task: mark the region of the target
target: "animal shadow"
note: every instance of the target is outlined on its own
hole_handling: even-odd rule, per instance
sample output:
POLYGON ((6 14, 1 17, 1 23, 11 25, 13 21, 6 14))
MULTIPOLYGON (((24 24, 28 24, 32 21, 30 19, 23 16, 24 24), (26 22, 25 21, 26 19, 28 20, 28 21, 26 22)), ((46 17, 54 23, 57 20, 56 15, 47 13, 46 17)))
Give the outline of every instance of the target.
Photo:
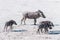
POLYGON ((20 30, 16 29, 18 30, 12 30, 12 32, 26 32, 27 30, 22 29, 24 30, 20 30))
POLYGON ((54 35, 55 34, 60 34, 60 30, 56 30, 54 31, 50 31, 47 33, 52 34, 54 35))

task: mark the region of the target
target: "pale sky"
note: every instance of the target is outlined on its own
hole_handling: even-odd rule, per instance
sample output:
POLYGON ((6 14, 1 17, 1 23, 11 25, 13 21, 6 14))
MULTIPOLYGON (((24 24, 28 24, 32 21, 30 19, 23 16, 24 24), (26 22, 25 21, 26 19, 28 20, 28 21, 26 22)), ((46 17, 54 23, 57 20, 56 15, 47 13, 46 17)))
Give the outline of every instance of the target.
POLYGON ((6 14, 8 17, 8 15, 12 15, 13 13, 13 15, 17 13, 18 15, 18 12, 31 11, 35 11, 39 9, 43 11, 47 18, 52 19, 50 20, 54 20, 53 21, 58 23, 59 22, 60 23, 59 19, 60 21, 60 0, 0 0, 0 17, 1 17, 5 18, 6 14))

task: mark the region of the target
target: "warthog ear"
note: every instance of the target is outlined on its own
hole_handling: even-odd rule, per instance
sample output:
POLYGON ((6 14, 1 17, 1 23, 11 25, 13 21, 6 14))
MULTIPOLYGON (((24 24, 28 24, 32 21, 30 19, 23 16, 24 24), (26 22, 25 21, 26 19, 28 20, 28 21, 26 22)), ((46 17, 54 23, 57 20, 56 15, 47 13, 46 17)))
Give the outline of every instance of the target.
POLYGON ((41 10, 38 10, 38 12, 43 13, 41 10))
POLYGON ((54 25, 51 21, 50 24, 50 25, 54 27, 54 25))

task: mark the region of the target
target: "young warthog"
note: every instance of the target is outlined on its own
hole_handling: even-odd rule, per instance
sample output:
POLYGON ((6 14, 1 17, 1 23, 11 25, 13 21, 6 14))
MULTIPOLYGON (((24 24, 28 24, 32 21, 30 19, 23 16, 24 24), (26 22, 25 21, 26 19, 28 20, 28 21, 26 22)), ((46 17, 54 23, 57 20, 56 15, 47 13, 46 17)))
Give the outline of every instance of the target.
POLYGON ((17 25, 17 23, 13 20, 11 20, 5 23, 4 31, 7 31, 7 28, 10 27, 11 31, 13 27, 12 26, 13 24, 17 25))
POLYGON ((53 28, 51 27, 55 25, 50 21, 42 21, 41 23, 40 21, 39 27, 37 31, 38 32, 40 33, 41 31, 43 34, 43 30, 44 28, 44 32, 47 33, 48 32, 48 28, 51 29, 53 28))

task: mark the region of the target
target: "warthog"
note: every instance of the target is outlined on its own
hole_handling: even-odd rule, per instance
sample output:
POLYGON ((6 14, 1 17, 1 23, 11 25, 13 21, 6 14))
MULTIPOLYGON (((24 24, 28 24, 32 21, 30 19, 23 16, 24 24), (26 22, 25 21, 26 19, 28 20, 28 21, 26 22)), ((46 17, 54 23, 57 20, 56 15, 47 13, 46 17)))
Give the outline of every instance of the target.
POLYGON ((13 27, 12 26, 13 24, 17 25, 17 23, 13 20, 11 20, 5 23, 4 31, 7 31, 7 28, 10 27, 11 31, 13 27))
POLYGON ((46 18, 42 11, 40 10, 33 12, 27 12, 24 14, 22 19, 21 20, 21 25, 23 20, 25 25, 26 23, 25 22, 27 18, 30 19, 34 19, 34 25, 36 25, 36 19, 40 17, 46 18))
POLYGON ((42 21, 39 25, 39 27, 37 31, 37 32, 41 33, 39 32, 43 33, 43 28, 44 30, 44 32, 47 33, 48 32, 48 28, 51 29, 53 28, 51 27, 55 25, 50 21, 42 21))

